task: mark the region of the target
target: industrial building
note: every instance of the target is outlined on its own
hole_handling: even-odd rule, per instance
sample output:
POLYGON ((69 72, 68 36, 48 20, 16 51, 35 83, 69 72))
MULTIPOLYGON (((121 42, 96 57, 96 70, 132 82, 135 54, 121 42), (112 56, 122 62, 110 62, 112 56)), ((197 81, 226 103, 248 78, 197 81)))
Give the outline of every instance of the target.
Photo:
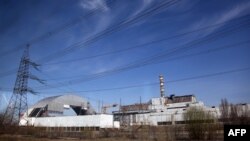
POLYGON ((113 114, 97 114, 89 102, 83 98, 75 95, 61 95, 59 96, 48 97, 38 102, 32 106, 28 109, 28 113, 24 113, 20 121, 20 125, 23 126, 27 125, 31 126, 40 127, 84 127, 107 128, 119 128, 121 123, 121 126, 142 125, 161 125, 180 124, 184 123, 183 115, 189 107, 197 106, 209 111, 216 116, 219 116, 219 109, 215 107, 206 107, 203 102, 197 101, 195 95, 188 95, 178 96, 172 95, 168 97, 161 95, 161 97, 153 98, 146 103, 139 103, 130 105, 126 105, 120 106, 119 111, 113 111, 113 114), (72 114, 66 114, 70 112, 72 114))
POLYGON ((84 127, 107 128, 119 128, 119 122, 114 122, 113 117, 113 115, 103 114, 97 114, 89 102, 83 98, 75 95, 61 95, 59 96, 55 96, 46 98, 40 101, 28 109, 28 112, 23 115, 21 119, 19 124, 22 126, 29 125, 29 126, 42 127, 84 127), (72 113, 68 116, 67 113, 72 113))
POLYGON ((184 120, 183 115, 186 111, 189 108, 194 106, 202 108, 207 111, 211 112, 214 116, 219 116, 219 109, 215 107, 206 107, 203 102, 199 101, 197 101, 195 96, 194 95, 190 95, 178 96, 172 95, 168 97, 166 97, 152 98, 149 102, 145 103, 141 103, 121 106, 120 110, 118 111, 114 111, 113 113, 116 121, 120 121, 121 125, 121 126, 136 125, 163 125, 180 124, 184 124, 184 120))
POLYGON ((130 105, 126 105, 120 106, 120 110, 119 111, 115 111, 113 112, 115 121, 119 121, 121 125, 121 126, 142 125, 162 125, 179 124, 183 124, 184 122, 183 114, 185 113, 188 108, 196 106, 201 108, 209 112, 218 118, 220 114, 219 112, 219 108, 213 107, 209 107, 205 106, 203 102, 199 101, 197 101, 196 97, 194 95, 190 95, 176 96, 175 95, 165 96, 164 84, 164 80, 162 74, 160 77, 160 97, 156 98, 153 98, 146 103, 139 103, 130 105))

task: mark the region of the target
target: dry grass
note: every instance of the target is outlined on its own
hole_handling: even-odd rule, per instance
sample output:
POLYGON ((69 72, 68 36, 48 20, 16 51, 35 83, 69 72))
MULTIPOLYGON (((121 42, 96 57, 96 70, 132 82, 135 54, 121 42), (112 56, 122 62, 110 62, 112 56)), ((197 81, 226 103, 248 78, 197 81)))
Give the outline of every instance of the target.
MULTIPOLYGON (((118 140, 123 141, 172 141, 185 140, 189 140, 187 131, 184 125, 173 125, 171 126, 135 126, 125 129, 102 129, 98 131, 94 130, 89 130, 78 132, 64 132, 59 130, 50 132, 46 132, 43 128, 25 127, 13 129, 14 128, 8 128, 9 131, 4 133, 5 134, 0 135, 0 141, 71 141, 69 140, 76 141, 80 140, 89 141, 114 141, 118 140)), ((207 134, 211 136, 210 140, 217 140, 213 137, 218 135, 212 132, 207 134)), ((216 129, 211 129, 212 131, 216 131, 216 129)))
POLYGON ((26 136, 16 135, 13 136, 9 135, 1 135, 0 137, 0 141, 84 141, 82 140, 87 141, 118 141, 116 140, 123 141, 133 141, 131 140, 136 141, 132 139, 118 138, 117 137, 111 138, 103 138, 89 139, 85 139, 69 138, 60 138, 56 139, 42 138, 38 138, 30 136, 26 136))

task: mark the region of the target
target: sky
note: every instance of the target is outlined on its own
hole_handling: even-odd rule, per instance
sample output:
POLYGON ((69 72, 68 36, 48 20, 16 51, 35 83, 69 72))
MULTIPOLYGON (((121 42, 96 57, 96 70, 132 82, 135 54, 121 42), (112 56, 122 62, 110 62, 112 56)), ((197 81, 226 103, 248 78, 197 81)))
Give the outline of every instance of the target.
POLYGON ((40 71, 30 68, 30 73, 45 81, 45 85, 29 79, 29 87, 39 93, 36 95, 28 94, 28 104, 31 105, 44 98, 50 96, 68 94, 75 94, 86 98, 97 109, 100 104, 105 105, 117 103, 122 105, 143 102, 148 102, 151 98, 160 96, 159 75, 163 75, 165 79, 165 95, 185 95, 194 94, 198 100, 202 101, 209 106, 218 106, 222 98, 226 98, 231 103, 250 103, 250 45, 250 20, 250 2, 246 0, 212 0, 208 1, 196 0, 135 0, 131 1, 119 0, 30 0, 0 0, 0 98, 1 108, 6 107, 15 83, 17 70, 22 55, 26 45, 30 45, 29 55, 32 61, 40 65, 40 71))

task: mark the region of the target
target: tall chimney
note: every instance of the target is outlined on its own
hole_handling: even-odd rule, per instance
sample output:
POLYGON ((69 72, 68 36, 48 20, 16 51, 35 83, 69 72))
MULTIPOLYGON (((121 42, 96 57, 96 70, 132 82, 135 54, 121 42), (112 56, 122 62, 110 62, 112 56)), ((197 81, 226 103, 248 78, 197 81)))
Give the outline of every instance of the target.
POLYGON ((163 97, 164 97, 165 90, 164 89, 164 80, 163 75, 161 75, 159 76, 160 82, 160 96, 163 97))

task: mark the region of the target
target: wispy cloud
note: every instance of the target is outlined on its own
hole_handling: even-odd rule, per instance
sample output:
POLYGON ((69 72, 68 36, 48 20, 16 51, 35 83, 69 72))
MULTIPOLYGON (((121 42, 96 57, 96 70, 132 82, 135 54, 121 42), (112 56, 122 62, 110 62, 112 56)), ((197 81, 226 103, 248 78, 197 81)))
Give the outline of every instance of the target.
POLYGON ((10 92, 4 91, 0 91, 1 95, 0 96, 0 111, 5 109, 7 106, 9 102, 10 96, 13 94, 10 92))
POLYGON ((136 9, 135 12, 132 13, 130 17, 132 17, 140 13, 146 9, 147 7, 148 9, 148 6, 154 1, 152 0, 143 0, 139 8, 136 9))
POLYGON ((172 6, 166 9, 168 11, 172 13, 176 13, 188 10, 189 9, 193 9, 198 2, 199 4, 199 0, 183 0, 185 1, 180 1, 172 6))
POLYGON ((92 74, 102 73, 107 71, 112 70, 124 64, 127 61, 122 60, 125 58, 119 57, 120 58, 116 57, 107 57, 109 58, 104 58, 101 60, 97 60, 96 59, 95 64, 96 65, 92 66, 91 70, 89 70, 91 73, 92 74), (107 63, 107 60, 113 60, 108 62, 110 63, 107 63))
MULTIPOLYGON (((127 8, 132 5, 129 5, 125 3, 124 7, 116 8, 118 7, 112 8, 108 7, 106 1, 100 0, 84 0, 80 1, 80 7, 84 10, 93 10, 99 8, 101 8, 103 11, 94 16, 95 17, 91 20, 95 20, 95 24, 90 26, 94 26, 93 30, 87 34, 85 31, 84 38, 88 38, 97 34, 110 27, 113 23, 117 22, 117 17, 127 15, 127 16, 123 17, 127 19, 133 18, 137 15, 143 12, 152 5, 155 1, 153 0, 145 0, 139 1, 135 7, 131 10, 124 13, 123 8, 127 8)), ((120 58, 118 59, 113 60, 110 64, 105 63, 103 60, 95 62, 94 64, 88 67, 81 67, 80 69, 86 72, 93 73, 98 73, 106 71, 118 66, 122 64, 127 62, 127 60, 123 60, 122 57, 118 57, 120 58)), ((146 21, 144 20, 143 21, 136 23, 129 27, 134 27, 140 25, 146 21)), ((69 41, 70 43, 74 41, 69 41)))
MULTIPOLYGON (((196 29, 202 27, 209 26, 207 25, 212 25, 225 22, 233 19, 243 15, 249 13, 250 6, 250 2, 246 2, 248 3, 242 3, 237 5, 230 9, 226 11, 224 11, 219 14, 217 13, 211 17, 210 18, 208 17, 207 16, 200 20, 194 23, 188 28, 186 29, 191 30, 196 29)), ((212 33, 216 30, 223 26, 223 24, 220 25, 215 27, 209 30, 204 31, 203 33, 199 34, 199 36, 204 36, 208 35, 212 33)))
POLYGON ((96 10, 98 9, 100 12, 100 10, 102 11, 95 15, 95 22, 94 27, 92 32, 91 30, 87 36, 85 33, 85 38, 87 38, 103 30, 109 26, 112 21, 112 13, 110 12, 111 10, 107 4, 105 0, 81 0, 80 3, 80 7, 84 10, 96 10))
POLYGON ((5 102, 3 103, 8 104, 8 100, 5 95, 5 94, 10 95, 12 93, 8 92, 4 92, 3 94, 2 92, 3 101, 1 102, 5 102))
POLYGON ((108 11, 109 9, 109 8, 104 0, 82 0, 80 4, 82 8, 86 9, 87 10, 93 10, 99 8, 100 8, 104 11, 108 11))

